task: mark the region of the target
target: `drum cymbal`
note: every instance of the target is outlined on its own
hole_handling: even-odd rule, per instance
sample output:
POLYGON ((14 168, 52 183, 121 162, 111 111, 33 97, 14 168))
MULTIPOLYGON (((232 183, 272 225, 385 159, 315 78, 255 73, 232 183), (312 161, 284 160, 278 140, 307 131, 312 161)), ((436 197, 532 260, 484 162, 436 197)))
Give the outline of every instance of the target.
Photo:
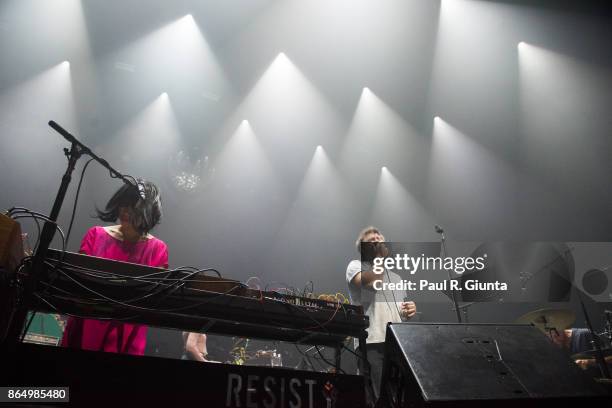
MULTIPOLYGON (((574 354, 570 357, 575 360, 584 359, 592 359, 596 358, 596 350, 590 350, 575 354, 574 354)), ((604 357, 611 356, 612 354, 612 348, 602 348, 601 350, 604 357)))
POLYGON ((514 323, 525 324, 532 324, 545 333, 547 333, 551 330, 555 329, 558 331, 564 330, 570 327, 574 322, 576 317, 574 312, 572 310, 564 309, 540 309, 528 313, 518 318, 514 323))

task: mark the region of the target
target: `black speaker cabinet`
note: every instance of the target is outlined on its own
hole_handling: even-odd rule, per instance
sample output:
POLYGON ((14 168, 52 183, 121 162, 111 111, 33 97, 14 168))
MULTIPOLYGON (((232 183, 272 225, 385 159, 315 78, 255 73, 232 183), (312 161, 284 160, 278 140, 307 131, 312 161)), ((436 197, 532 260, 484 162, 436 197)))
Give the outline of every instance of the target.
POLYGON ((553 406, 561 402, 592 403, 610 402, 604 389, 582 371, 569 357, 565 351, 553 345, 537 328, 527 325, 461 324, 442 324, 390 323, 387 328, 380 406, 394 407, 500 407, 553 406))

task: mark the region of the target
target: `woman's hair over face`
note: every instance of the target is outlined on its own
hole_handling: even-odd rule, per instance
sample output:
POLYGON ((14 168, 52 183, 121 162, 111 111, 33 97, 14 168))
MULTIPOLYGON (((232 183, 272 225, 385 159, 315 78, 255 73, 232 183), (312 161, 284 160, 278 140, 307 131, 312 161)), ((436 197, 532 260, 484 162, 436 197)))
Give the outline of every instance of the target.
POLYGON ((160 193, 157 187, 154 183, 140 179, 136 179, 136 185, 130 183, 126 183, 116 191, 106 205, 104 211, 97 209, 97 215, 100 220, 107 222, 115 222, 119 218, 121 209, 126 208, 129 214, 129 221, 133 228, 142 235, 146 234, 154 228, 160 222, 162 214, 162 209, 160 193))

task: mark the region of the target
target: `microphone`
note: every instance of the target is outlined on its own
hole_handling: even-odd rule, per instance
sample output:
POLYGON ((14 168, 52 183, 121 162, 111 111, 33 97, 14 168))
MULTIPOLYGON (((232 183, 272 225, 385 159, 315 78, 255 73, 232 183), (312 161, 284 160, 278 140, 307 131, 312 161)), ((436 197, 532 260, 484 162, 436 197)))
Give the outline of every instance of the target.
POLYGON ((74 136, 54 121, 52 120, 48 122, 48 125, 65 138, 70 143, 77 146, 79 150, 79 154, 84 154, 88 155, 110 171, 112 178, 118 178, 129 184, 133 184, 122 174, 110 166, 108 162, 98 156, 82 143, 74 136))
POLYGON ((79 147, 87 151, 88 149, 84 146, 71 134, 54 121, 52 120, 48 122, 48 125, 52 128, 57 132, 62 135, 65 139, 71 143, 75 143, 75 144, 79 145, 79 147))
POLYGON ((439 234, 443 234, 444 232, 444 231, 440 226, 436 224, 434 227, 435 228, 435 232, 439 234))

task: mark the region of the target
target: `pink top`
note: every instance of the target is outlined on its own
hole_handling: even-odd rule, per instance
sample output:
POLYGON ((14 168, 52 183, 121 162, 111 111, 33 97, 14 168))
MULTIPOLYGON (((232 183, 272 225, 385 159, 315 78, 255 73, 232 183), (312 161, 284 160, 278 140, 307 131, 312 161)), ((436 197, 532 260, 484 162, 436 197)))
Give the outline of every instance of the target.
MULTIPOLYGON (((88 350, 114 352, 138 355, 143 355, 146 343, 147 327, 143 325, 126 323, 115 321, 106 321, 91 319, 83 319, 70 317, 63 335, 61 346, 79 348, 88 350)), ((150 266, 168 268, 168 252, 166 244, 161 240, 154 238, 134 243, 119 240, 110 235, 103 227, 97 226, 88 230, 81 244, 79 252, 87 255, 150 266)))

